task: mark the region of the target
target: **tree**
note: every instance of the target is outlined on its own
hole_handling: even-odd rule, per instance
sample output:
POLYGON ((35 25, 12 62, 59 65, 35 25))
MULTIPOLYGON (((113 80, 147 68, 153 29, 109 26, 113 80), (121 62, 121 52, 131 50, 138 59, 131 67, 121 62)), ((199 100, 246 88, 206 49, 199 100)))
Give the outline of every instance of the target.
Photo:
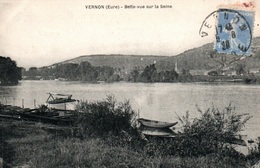
POLYGON ((166 71, 165 74, 165 82, 173 82, 178 80, 179 74, 174 70, 170 70, 172 71, 166 71))
POLYGON ((37 67, 30 67, 27 73, 29 75, 27 76, 33 77, 37 76, 37 67))
POLYGON ((157 70, 156 69, 155 64, 151 64, 151 65, 145 67, 144 71, 140 74, 141 80, 143 82, 155 82, 157 74, 157 70))
POLYGON ((81 62, 78 68, 79 74, 80 72, 80 77, 81 77, 80 79, 84 81, 95 81, 98 75, 98 71, 97 73, 95 66, 94 68, 90 63, 86 61, 87 62, 81 62))
POLYGON ((184 69, 184 67, 181 71, 181 74, 179 80, 182 82, 189 82, 193 80, 193 77, 190 73, 189 69, 184 69))
POLYGON ((106 66, 101 66, 103 67, 99 67, 97 68, 98 74, 99 74, 98 79, 102 81, 109 81, 110 77, 114 74, 114 69, 112 67, 106 66))
POLYGON ((136 67, 135 69, 133 69, 130 73, 131 76, 130 77, 133 82, 136 82, 139 75, 139 72, 136 67))
POLYGON ((178 80, 179 74, 174 70, 170 70, 172 71, 162 71, 158 73, 157 72, 157 76, 156 81, 159 82, 174 82, 178 80))
POLYGON ((8 57, 7 58, 0 56, 0 84, 3 85, 13 85, 18 83, 18 80, 20 80, 22 75, 21 74, 22 69, 18 67, 17 68, 16 62, 12 60, 8 57))
POLYGON ((118 74, 114 74, 110 77, 109 81, 111 82, 115 82, 120 81, 120 76, 118 74))

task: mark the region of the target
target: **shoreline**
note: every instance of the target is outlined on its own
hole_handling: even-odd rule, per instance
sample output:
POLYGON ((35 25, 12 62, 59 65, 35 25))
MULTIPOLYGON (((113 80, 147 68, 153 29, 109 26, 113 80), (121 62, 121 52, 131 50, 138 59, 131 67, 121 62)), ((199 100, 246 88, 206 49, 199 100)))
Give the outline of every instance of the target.
POLYGON ((247 161, 241 161, 238 157, 237 161, 227 157, 227 161, 220 159, 218 155, 211 155, 203 157, 187 157, 183 158, 179 157, 173 157, 161 156, 160 159, 156 157, 147 156, 141 152, 137 153, 131 150, 115 146, 110 147, 102 140, 93 138, 82 140, 68 136, 66 129, 69 131, 71 129, 62 127, 49 125, 50 124, 37 123, 25 121, 13 121, 0 119, 1 121, 0 128, 3 129, 3 125, 5 129, 13 127, 9 132, 9 134, 4 134, 3 138, 7 143, 5 149, 11 151, 13 156, 15 156, 11 161, 6 154, 4 157, 4 164, 11 167, 16 166, 39 167, 46 166, 55 167, 58 165, 64 167, 69 167, 73 165, 83 166, 90 166, 99 167, 102 165, 108 167, 113 166, 123 166, 121 165, 136 167, 146 166, 150 167, 152 165, 171 167, 177 166, 198 168, 211 166, 222 167, 235 167, 245 165, 254 164, 256 161, 251 162, 247 161), (21 137, 18 139, 15 137, 17 136, 21 137), (119 157, 123 155, 125 157, 119 157), (214 161, 218 159, 218 162, 214 161))

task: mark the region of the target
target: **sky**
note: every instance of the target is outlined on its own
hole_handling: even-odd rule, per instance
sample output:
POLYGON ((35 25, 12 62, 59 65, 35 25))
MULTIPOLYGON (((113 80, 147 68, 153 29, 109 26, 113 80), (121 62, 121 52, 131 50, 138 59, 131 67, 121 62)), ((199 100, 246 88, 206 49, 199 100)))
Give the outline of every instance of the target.
MULTIPOLYGON (((214 32, 210 32, 207 37, 201 37, 199 34, 200 27, 205 18, 212 12, 218 9, 218 5, 240 4, 249 0, 152 0, 144 0, 140 1, 136 0, 67 0, 0 0, 0 56, 9 57, 17 62, 17 66, 28 68, 34 66, 39 67, 46 66, 83 55, 102 54, 118 54, 172 56, 183 52, 186 50, 214 41, 214 32), (104 5, 105 9, 86 9, 90 5, 104 5), (114 6, 118 6, 120 9, 106 9, 106 5, 114 6), (137 8, 125 8, 125 5, 132 5, 137 8), (167 5, 172 8, 160 8, 160 5, 167 5), (145 9, 140 9, 136 7, 145 5, 145 9), (153 6, 148 10, 147 5, 153 6), (154 7, 159 5, 159 9, 154 7)), ((255 1, 255 24, 253 32, 253 37, 260 36, 260 2, 255 1)))

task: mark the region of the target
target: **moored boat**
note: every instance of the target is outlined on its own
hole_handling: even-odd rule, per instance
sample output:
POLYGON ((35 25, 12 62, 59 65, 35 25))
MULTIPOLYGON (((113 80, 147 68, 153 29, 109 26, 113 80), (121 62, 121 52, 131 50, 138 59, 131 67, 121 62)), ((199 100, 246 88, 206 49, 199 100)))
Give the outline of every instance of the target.
POLYGON ((74 110, 76 109, 76 105, 78 101, 76 99, 72 99, 72 95, 68 94, 62 94, 52 93, 48 93, 49 95, 48 99, 46 100, 46 104, 48 107, 48 108, 60 110, 74 110))
POLYGON ((172 130, 169 128, 156 128, 141 126, 139 129, 143 135, 144 134, 146 136, 161 137, 176 137, 177 134, 172 130))
POLYGON ((58 124, 70 124, 74 122, 73 118, 69 116, 65 117, 61 117, 59 116, 59 112, 39 112, 38 109, 34 109, 34 111, 30 111, 32 110, 26 112, 20 113, 21 119, 26 120, 34 121, 38 122, 38 121, 47 123, 58 124))
POLYGON ((178 122, 174 122, 172 123, 160 121, 152 120, 142 118, 138 118, 140 119, 137 119, 139 123, 140 121, 141 125, 148 127, 157 128, 168 128, 176 125, 178 122))

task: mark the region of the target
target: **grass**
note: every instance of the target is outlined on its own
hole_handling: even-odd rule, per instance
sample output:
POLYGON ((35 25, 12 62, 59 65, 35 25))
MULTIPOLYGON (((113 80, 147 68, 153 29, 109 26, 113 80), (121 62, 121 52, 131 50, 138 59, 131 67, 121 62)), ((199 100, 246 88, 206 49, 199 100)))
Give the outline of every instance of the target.
POLYGON ((226 145, 225 140, 231 138, 243 128, 244 124, 249 118, 242 115, 237 115, 230 106, 221 111, 215 108, 211 108, 204 112, 198 109, 201 114, 201 116, 191 121, 188 114, 183 117, 178 117, 183 127, 183 135, 173 139, 159 139, 153 138, 146 141, 142 139, 134 122, 136 115, 127 101, 121 103, 117 103, 114 97, 109 96, 106 100, 94 102, 84 102, 78 107, 81 112, 78 117, 74 126, 60 126, 33 122, 25 121, 16 121, 4 119, 0 119, 0 155, 4 160, 4 167, 9 167, 25 165, 32 167, 59 167, 65 168, 78 167, 91 167, 95 168, 104 167, 111 167, 156 168, 189 167, 187 168, 216 167, 248 167, 256 162, 259 157, 259 147, 253 150, 248 157, 238 153, 230 145, 226 145))
POLYGON ((78 138, 59 135, 60 127, 56 127, 58 132, 53 131, 49 132, 46 128, 55 126, 53 126, 46 124, 33 123, 25 121, 18 121, 2 120, 0 125, 1 129, 1 138, 5 140, 5 146, 9 146, 6 148, 1 148, 1 155, 6 163, 5 167, 9 167, 21 165, 28 165, 31 167, 58 167, 62 168, 81 167, 150 167, 158 168, 161 167, 199 167, 197 168, 206 167, 245 167, 249 162, 239 162, 236 159, 227 157, 223 158, 220 156, 213 154, 207 156, 195 157, 164 156, 160 155, 152 156, 143 151, 130 150, 130 148, 119 145, 112 145, 107 143, 107 141, 100 138, 86 138, 82 140, 78 138))

